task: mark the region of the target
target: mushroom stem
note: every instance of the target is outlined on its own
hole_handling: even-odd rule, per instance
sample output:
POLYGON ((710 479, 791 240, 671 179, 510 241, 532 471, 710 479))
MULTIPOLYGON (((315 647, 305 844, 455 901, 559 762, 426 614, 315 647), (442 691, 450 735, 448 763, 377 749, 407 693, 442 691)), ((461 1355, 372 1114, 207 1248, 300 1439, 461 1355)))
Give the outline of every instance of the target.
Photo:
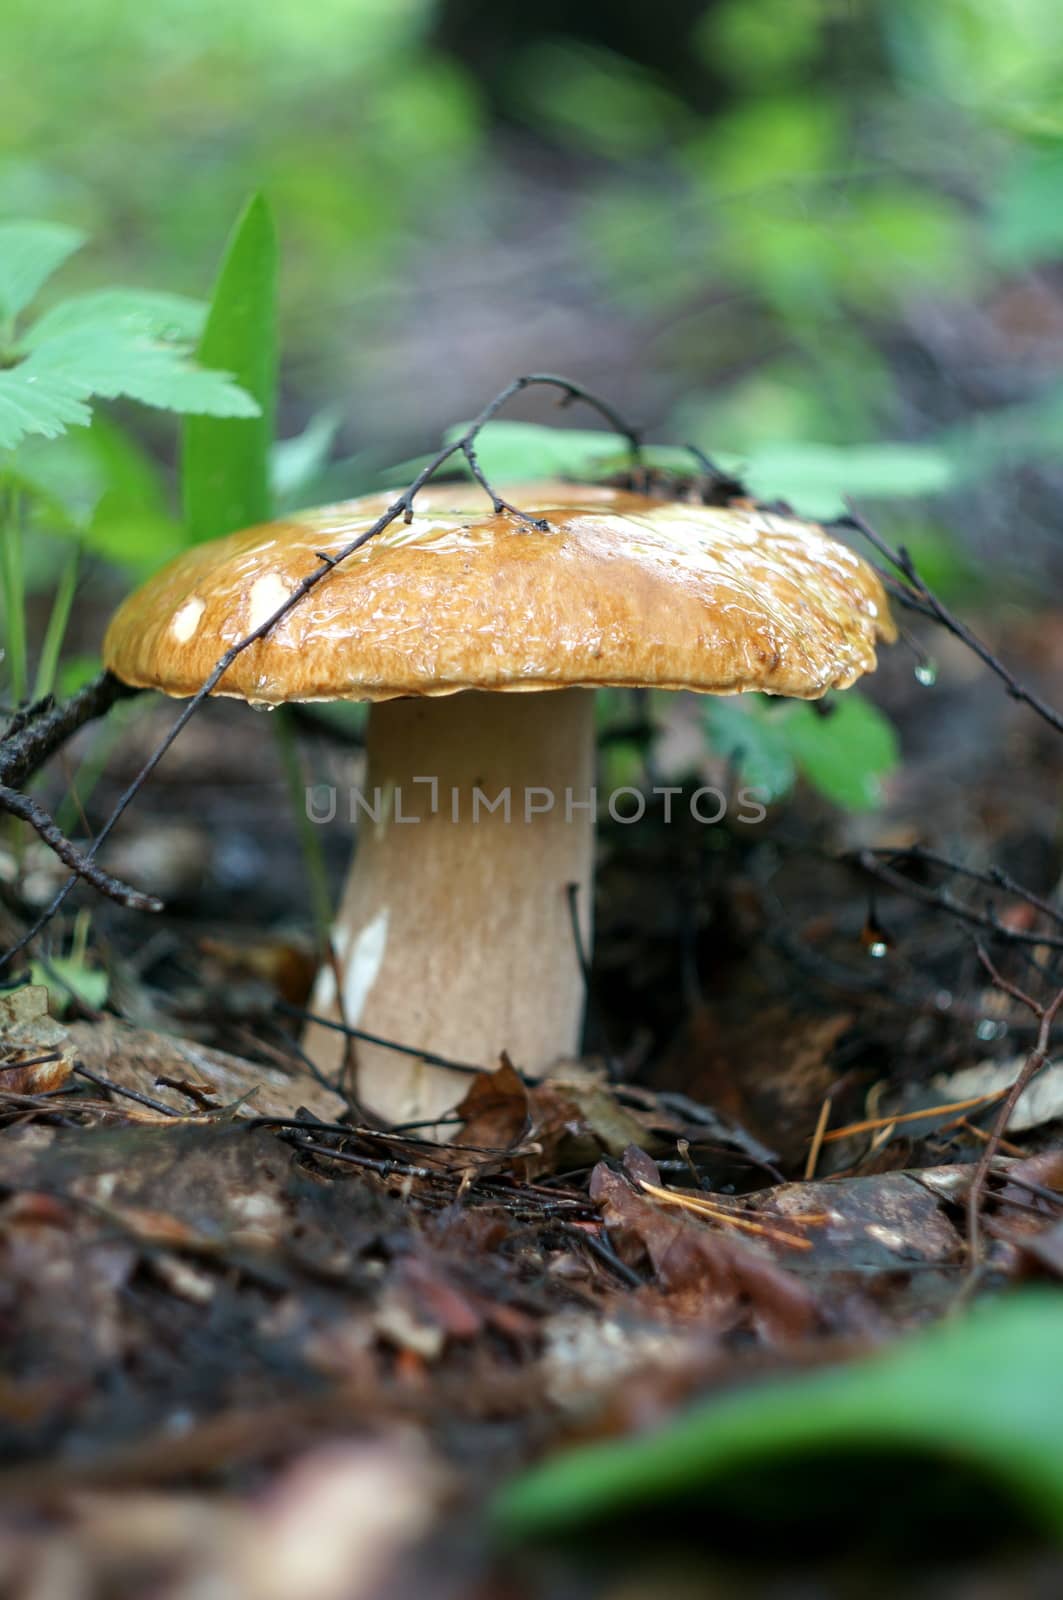
MULTIPOLYGON (((594 735, 592 691, 574 689, 547 693, 463 693, 444 698, 394 700, 371 707, 366 787, 355 795, 360 838, 333 932, 343 1004, 338 1006, 334 972, 319 974, 313 1010, 400 1044, 490 1070, 505 1050, 518 1066, 535 1073, 578 1051, 585 993, 571 921, 568 885, 575 884, 583 949, 590 946, 594 833, 594 735)), ((469 1087, 468 1076, 379 1046, 357 1043, 359 1099, 392 1123, 434 1118, 455 1106, 469 1087)), ((343 1036, 311 1023, 303 1045, 322 1071, 338 1069, 343 1057, 343 1036)))

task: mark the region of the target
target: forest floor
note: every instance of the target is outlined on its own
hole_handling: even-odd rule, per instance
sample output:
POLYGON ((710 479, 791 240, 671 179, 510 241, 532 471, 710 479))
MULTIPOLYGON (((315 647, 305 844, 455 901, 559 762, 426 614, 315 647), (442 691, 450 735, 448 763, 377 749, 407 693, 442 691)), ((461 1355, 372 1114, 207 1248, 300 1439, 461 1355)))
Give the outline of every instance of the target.
MULTIPOLYGON (((235 707, 207 706, 131 812, 108 864, 169 902, 151 925, 94 901, 85 968, 106 975, 108 1013, 56 991, 48 1018, 33 987, 5 993, 0 1082, 0 1594, 282 1600, 683 1600, 696 1594, 934 1593, 1058 1593, 1062 1573, 1038 1499, 993 1472, 993 1447, 957 1446, 945 1417, 938 1452, 861 1444, 760 1453, 670 1475, 658 1457, 616 1518, 575 1520, 562 1488, 535 1528, 503 1486, 577 1445, 640 1439, 689 1410, 863 1366, 935 1325, 954 1330, 982 1308, 1057 1288, 1063 1272, 1063 1066, 1049 1060, 1013 1120, 988 1173, 972 1260, 967 1195, 1004 1091, 1038 1040, 1037 1006, 1051 1003, 1061 927, 1015 884, 1051 902, 1062 874, 1063 738, 1011 699, 963 647, 936 639, 937 686, 921 686, 903 648, 879 672, 876 693, 900 727, 904 758, 879 812, 846 817, 801 788, 757 827, 643 824, 602 828, 588 1058, 531 1083, 506 1063, 471 1086, 450 1146, 363 1126, 349 1100, 357 1047, 339 1083, 314 1081, 293 1043, 312 972, 302 857, 268 721, 235 707), (905 854, 919 844, 1005 883, 969 879, 905 854), (899 879, 875 881, 850 853, 888 847, 899 879)), ((993 646, 1053 704, 1063 703, 1063 615, 995 620, 993 646)), ((158 704, 125 723, 90 802, 101 817, 173 715, 158 704)), ((19 894, 46 900, 55 864, 8 841, 6 933, 18 932, 19 894)), ((349 774, 352 752, 311 731, 302 755, 312 777, 349 774)), ((84 914, 52 935, 59 968, 85 930, 84 914)), ((337 829, 324 843, 337 875, 350 842, 337 829)))

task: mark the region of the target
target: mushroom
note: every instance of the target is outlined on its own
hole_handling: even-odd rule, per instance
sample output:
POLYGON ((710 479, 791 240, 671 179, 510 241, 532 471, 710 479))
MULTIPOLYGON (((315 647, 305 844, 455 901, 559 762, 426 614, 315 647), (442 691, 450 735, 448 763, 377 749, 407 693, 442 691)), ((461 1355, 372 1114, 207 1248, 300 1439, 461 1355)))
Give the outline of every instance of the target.
MULTIPOLYGON (((488 512, 474 485, 432 485, 418 494, 411 522, 395 521, 334 570, 231 665, 215 691, 259 705, 336 700, 371 701, 366 786, 352 795, 359 842, 332 932, 336 961, 318 974, 314 1012, 416 1051, 489 1069, 504 1049, 523 1068, 536 1072, 578 1052, 585 990, 572 925, 572 884, 584 949, 590 946, 594 827, 594 688, 638 685, 727 695, 751 690, 809 699, 848 685, 875 666, 875 639, 895 636, 880 580, 866 563, 817 525, 753 506, 707 507, 609 488, 558 482, 505 491, 528 515, 488 512)), ((189 549, 126 600, 109 627, 103 653, 109 670, 130 685, 184 697, 197 692, 222 654, 273 614, 302 579, 376 521, 391 499, 375 495, 230 535, 189 549)), ((360 1099, 392 1121, 435 1120, 454 1105, 467 1085, 463 1075, 422 1057, 364 1041, 358 1047, 360 1099)), ((311 1023, 303 1045, 326 1072, 342 1062, 343 1034, 311 1023)))

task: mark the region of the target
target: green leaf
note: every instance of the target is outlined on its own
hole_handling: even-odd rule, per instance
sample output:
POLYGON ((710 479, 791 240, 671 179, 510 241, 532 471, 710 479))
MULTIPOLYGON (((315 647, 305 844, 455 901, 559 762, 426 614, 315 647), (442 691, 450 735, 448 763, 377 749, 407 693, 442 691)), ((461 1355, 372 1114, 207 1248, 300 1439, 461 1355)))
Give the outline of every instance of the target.
POLYGON ((701 714, 713 750, 735 762, 743 785, 762 791, 762 798, 770 802, 788 793, 798 772, 831 802, 851 811, 873 809, 882 802, 881 780, 896 767, 899 757, 897 738, 893 725, 876 706, 852 690, 831 698, 826 716, 809 703, 752 695, 709 699, 701 714))
POLYGON ((77 957, 51 956, 47 965, 31 962, 31 982, 48 988, 52 1014, 58 1016, 65 1015, 71 1003, 71 991, 88 1006, 98 1010, 105 1004, 109 993, 110 981, 108 973, 90 966, 77 957))
POLYGON ((786 744, 802 775, 828 800, 853 812, 877 808, 882 799, 882 779, 896 767, 899 759, 898 739, 893 725, 873 703, 851 690, 829 700, 830 715, 821 715, 809 703, 790 706, 781 725, 786 744))
MULTIPOLYGON (((1059 1352, 1063 1342, 1063 1295, 1030 1291, 976 1309, 960 1322, 949 1321, 866 1361, 758 1384, 698 1406, 654 1434, 573 1450, 524 1476, 504 1489, 492 1508, 495 1527, 508 1540, 558 1533, 605 1515, 634 1515, 652 1504, 673 1504, 678 1497, 709 1497, 735 1473, 789 1463, 797 1481, 804 1461, 822 1462, 824 1453, 874 1452, 895 1457, 898 1451, 940 1462, 939 1472, 947 1477, 952 1463, 962 1462, 1017 1496, 1049 1534, 1063 1537, 1063 1386, 1059 1382, 1059 1352)), ((823 1526, 834 1513, 828 1502, 817 1512, 823 1526)))
POLYGON ((92 418, 89 399, 127 397, 161 409, 229 417, 256 417, 257 404, 223 372, 204 370, 176 347, 105 329, 86 328, 70 332, 38 347, 14 368, 0 372, 0 449, 11 449, 30 434, 55 439, 70 426, 87 426, 92 418))
POLYGON ((87 425, 91 420, 91 409, 84 403, 85 393, 60 374, 28 370, 29 361, 0 373, 0 449, 11 449, 27 436, 38 435, 52 439, 62 434, 68 426, 87 425))
POLYGON ((83 332, 114 332, 128 338, 189 344, 200 338, 207 315, 206 303, 186 297, 151 291, 115 289, 88 293, 62 301, 43 314, 17 341, 17 350, 27 352, 60 337, 83 332))
POLYGON ((784 499, 792 502, 800 515, 823 519, 835 517, 845 512, 845 497, 891 498, 930 495, 943 492, 954 480, 954 467, 946 450, 927 446, 888 442, 855 446, 832 446, 809 442, 758 449, 748 458, 743 475, 755 495, 766 500, 784 499))
POLYGON ((229 370, 257 404, 257 414, 252 420, 245 412, 239 420, 191 419, 184 424, 182 448, 182 493, 187 539, 197 542, 268 519, 271 509, 269 471, 276 389, 276 295, 277 251, 273 218, 263 196, 252 198, 233 231, 219 274, 198 355, 203 364, 229 370))
POLYGON ((258 416, 258 404, 224 371, 210 370, 198 364, 179 346, 145 338, 100 324, 68 331, 33 350, 9 375, 34 385, 47 378, 62 381, 78 396, 110 399, 125 397, 161 409, 179 412, 246 418, 258 416))
POLYGON ((76 230, 60 224, 13 222, 0 225, 0 321, 13 320, 33 299, 42 285, 84 241, 84 236, 76 230))
POLYGON ((769 803, 782 797, 792 788, 796 778, 796 767, 780 720, 755 696, 708 698, 702 709, 702 716, 712 749, 737 767, 743 785, 757 790, 759 798, 769 803))

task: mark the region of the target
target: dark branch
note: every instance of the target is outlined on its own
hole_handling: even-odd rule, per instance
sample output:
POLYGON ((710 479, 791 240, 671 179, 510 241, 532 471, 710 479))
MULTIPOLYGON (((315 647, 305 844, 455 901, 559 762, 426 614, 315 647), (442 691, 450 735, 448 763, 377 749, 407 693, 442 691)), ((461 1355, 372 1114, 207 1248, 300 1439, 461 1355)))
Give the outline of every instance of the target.
POLYGON ((109 874, 80 852, 62 833, 48 813, 34 800, 0 784, 0 808, 30 825, 64 865, 68 866, 77 878, 83 879, 102 894, 128 909, 158 913, 163 907, 162 902, 154 897, 140 893, 109 874))
POLYGON ((84 725, 103 716, 119 701, 142 692, 122 683, 105 671, 63 704, 57 705, 49 698, 38 702, 16 715, 0 739, 0 783, 16 788, 23 785, 84 725))
POLYGON ((20 708, 3 707, 0 714, 9 718, 8 726, 0 737, 0 744, 21 732, 24 728, 53 709, 55 704, 54 696, 50 694, 20 708))

